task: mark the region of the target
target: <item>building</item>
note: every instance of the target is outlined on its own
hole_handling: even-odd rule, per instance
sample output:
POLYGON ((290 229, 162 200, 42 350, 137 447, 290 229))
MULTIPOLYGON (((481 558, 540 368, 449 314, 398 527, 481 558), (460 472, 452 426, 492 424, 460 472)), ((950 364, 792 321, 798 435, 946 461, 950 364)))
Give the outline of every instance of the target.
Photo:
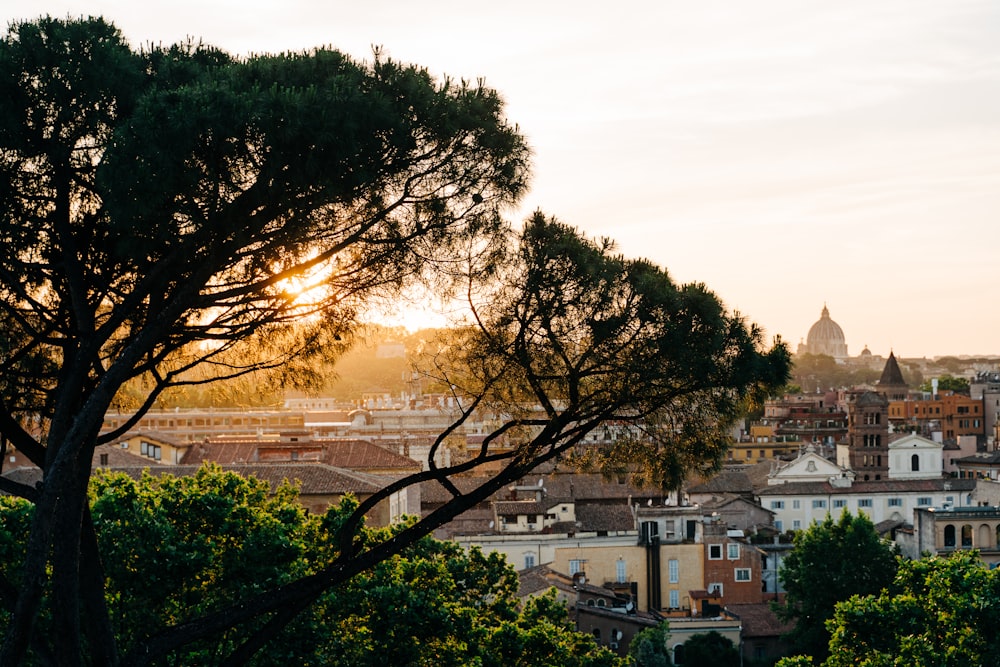
POLYGON ((887 479, 889 470, 889 424, 888 413, 889 401, 884 395, 871 391, 848 394, 848 438, 845 445, 838 445, 837 461, 843 467, 852 469, 860 480, 865 481, 887 479))
POLYGON ((828 355, 838 360, 844 360, 848 358, 848 349, 843 331, 839 325, 830 318, 829 311, 824 303, 820 319, 810 327, 805 344, 799 344, 798 354, 828 355))
POLYGON ((987 432, 983 398, 974 398, 948 391, 923 399, 897 400, 890 402, 888 417, 895 430, 910 431, 948 443, 955 443, 962 437, 971 436, 984 445, 987 432))
POLYGON ((915 434, 907 434, 892 441, 889 445, 889 479, 933 479, 942 477, 944 472, 944 461, 943 452, 944 448, 942 444, 915 434))
POLYGON ((853 514, 864 513, 875 524, 885 521, 905 522, 911 517, 913 509, 949 505, 956 508, 973 506, 976 480, 970 479, 941 479, 885 480, 853 483, 843 479, 825 481, 801 482, 771 486, 758 490, 758 502, 775 513, 775 527, 779 530, 795 530, 804 529, 814 522, 821 522, 829 515, 837 516, 845 510, 853 514))
POLYGON ((960 549, 977 549, 983 561, 994 566, 1000 563, 1000 508, 994 506, 957 507, 946 504, 915 509, 913 516, 913 534, 898 534, 896 540, 900 545, 902 555, 912 558, 919 558, 926 553, 946 555, 960 549))

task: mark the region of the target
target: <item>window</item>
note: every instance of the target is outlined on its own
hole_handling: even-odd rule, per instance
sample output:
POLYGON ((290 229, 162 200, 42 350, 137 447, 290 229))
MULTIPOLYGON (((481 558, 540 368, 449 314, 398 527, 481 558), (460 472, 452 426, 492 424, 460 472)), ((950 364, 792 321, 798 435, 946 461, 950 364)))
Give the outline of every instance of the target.
POLYGON ((723 584, 720 582, 715 582, 708 585, 708 594, 718 596, 723 596, 723 584))
POLYGON ((826 509, 826 500, 818 499, 814 499, 812 502, 812 509, 826 509))
POLYGON ((775 529, 780 532, 783 531, 783 522, 780 520, 775 520, 774 525, 775 525, 775 529))
POLYGON ((784 509, 784 501, 777 500, 773 500, 770 504, 770 509, 775 510, 784 509))
POLYGON ((920 460, 918 454, 913 454, 911 457, 911 471, 920 471, 920 463, 919 465, 920 460))
POLYGON ((793 500, 792 503, 792 508, 795 509, 800 509, 800 500, 793 500))
POLYGON ((833 507, 838 509, 846 507, 847 503, 845 499, 834 499, 833 502, 833 507))
POLYGON ((858 508, 871 508, 873 504, 871 498, 867 498, 863 499, 858 499, 858 508))
POLYGON ((739 544, 731 543, 727 545, 727 560, 738 560, 740 556, 740 548, 739 544))
POLYGON ((799 520, 794 520, 793 523, 793 530, 800 530, 801 528, 801 521, 799 520))
POLYGON ((626 583, 626 564, 624 560, 620 559, 616 561, 616 579, 617 583, 626 583))
POLYGON ((569 574, 573 575, 583 571, 585 561, 578 559, 571 559, 569 562, 569 574))
POLYGON ((902 498, 888 498, 888 507, 902 507, 902 498))
POLYGON ((524 565, 525 569, 531 568, 535 566, 535 555, 532 553, 525 553, 524 556, 524 565))
POLYGON ((917 506, 932 506, 932 497, 917 497, 917 506))
POLYGON ((718 544, 709 545, 709 560, 722 560, 722 545, 718 544))
POLYGON ((680 600, 679 591, 675 589, 669 590, 669 604, 670 608, 676 609, 680 607, 680 600))
POLYGON ((669 583, 679 583, 679 561, 676 559, 670 559, 668 562, 668 579, 669 583))
POLYGON ((747 582, 751 581, 751 572, 750 568, 735 568, 735 581, 740 582, 747 582))

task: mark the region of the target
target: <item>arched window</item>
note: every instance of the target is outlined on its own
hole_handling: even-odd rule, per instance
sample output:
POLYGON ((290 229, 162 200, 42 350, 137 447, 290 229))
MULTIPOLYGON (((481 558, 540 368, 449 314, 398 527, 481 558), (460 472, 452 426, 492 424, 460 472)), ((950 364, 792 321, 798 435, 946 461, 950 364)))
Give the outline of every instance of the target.
POLYGON ((911 471, 919 471, 919 458, 918 454, 913 454, 911 457, 911 471))
MULTIPOLYGON (((956 531, 954 525, 949 524, 944 526, 944 548, 952 548, 956 546, 956 531)), ((998 528, 998 535, 1000 535, 1000 528, 998 528)))
POLYGON ((977 531, 976 543, 982 547, 991 544, 990 526, 986 524, 981 524, 977 531))
POLYGON ((595 628, 593 631, 593 635, 595 640, 598 645, 601 645, 601 632, 600 628, 595 628))
POLYGON ((970 548, 973 546, 973 542, 972 538, 973 532, 971 525, 965 524, 962 528, 961 539, 962 541, 961 546, 964 548, 970 548))
POLYGON ((684 646, 682 643, 674 644, 673 651, 673 663, 676 665, 682 665, 684 661, 684 646))

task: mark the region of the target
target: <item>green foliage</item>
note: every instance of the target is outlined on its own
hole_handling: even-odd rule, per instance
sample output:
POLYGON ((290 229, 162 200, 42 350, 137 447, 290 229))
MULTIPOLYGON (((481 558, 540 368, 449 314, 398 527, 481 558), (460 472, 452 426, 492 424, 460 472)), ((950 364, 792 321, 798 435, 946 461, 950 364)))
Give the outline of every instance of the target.
MULTIPOLYGON (((938 377, 938 392, 951 391, 960 394, 969 395, 970 389, 970 384, 968 379, 963 377, 956 377, 949 374, 945 374, 938 377)), ((924 392, 931 392, 933 388, 931 380, 927 380, 919 386, 920 390, 924 392)))
MULTIPOLYGON (((566 455, 601 424, 631 422, 647 429, 648 437, 625 442, 598 466, 621 459, 646 480, 671 489, 688 469, 718 467, 728 443, 727 426, 789 378, 786 346, 764 346, 760 329, 729 313, 704 284, 675 285, 659 266, 614 255, 610 240, 594 241, 538 213, 516 235, 501 217, 527 189, 529 149, 506 116, 500 96, 481 82, 436 81, 425 69, 395 63, 379 52, 367 64, 330 49, 241 59, 195 42, 133 51, 116 28, 102 19, 43 19, 11 24, 0 53, 0 433, 45 472, 38 489, 5 485, 35 502, 22 571, 0 582, 0 599, 15 610, 0 655, 2 664, 19 664, 33 641, 60 663, 178 660, 201 664, 238 646, 229 661, 246 663, 262 643, 287 663, 308 664, 288 637, 309 637, 324 625, 303 612, 351 589, 353 577, 385 563, 385 604, 404 605, 415 638, 428 628, 432 605, 391 583, 412 578, 396 560, 436 528, 538 465, 566 455), (223 394, 225 401, 266 400, 278 386, 320 388, 326 368, 354 341, 361 313, 373 300, 392 299, 415 283, 431 283, 447 297, 460 285, 475 309, 475 325, 451 351, 452 369, 435 367, 431 379, 471 407, 494 411, 498 424, 475 459, 427 471, 448 489, 449 477, 482 464, 499 472, 474 492, 460 494, 430 517, 382 539, 358 526, 366 511, 417 478, 395 483, 340 515, 300 528, 293 518, 266 505, 262 489, 248 489, 238 503, 215 487, 196 499, 178 487, 122 489, 131 507, 96 496, 92 524, 86 496, 94 448, 117 439, 132 423, 102 434, 102 422, 116 398, 141 414, 173 391, 195 392, 212 381, 242 379, 248 384, 223 394), (140 548, 159 539, 182 540, 166 550, 197 574, 167 592, 155 585, 176 566, 140 548), (109 612, 144 618, 149 626, 117 629, 129 653, 123 658, 109 612), (129 580, 147 559, 161 569, 146 583, 129 580), (268 555, 258 560, 234 545, 243 540, 268 555), (199 518, 171 518, 156 503, 182 513, 196 509, 199 518), (119 527, 110 540, 94 533, 98 525, 119 527), (108 604, 97 575, 107 562, 108 604), (260 528, 244 536, 238 526, 252 519, 260 528), (59 633, 35 633, 49 617, 59 633)), ((460 654, 428 637, 423 643, 388 637, 402 664, 426 651, 460 654)))
POLYGON ((628 656, 631 665, 635 667, 668 667, 672 665, 671 653, 667 643, 669 636, 669 621, 663 621, 659 625, 649 628, 645 628, 635 635, 629 645, 628 656))
POLYGON ((696 634, 690 637, 683 645, 683 666, 688 667, 741 667, 741 657, 738 649, 731 641, 716 631, 712 631, 704 634, 696 634))
POLYGON ((808 656, 803 656, 798 656, 783 657, 775 663, 775 667, 814 667, 815 664, 812 658, 808 656))
POLYGON ((869 384, 874 384, 879 378, 881 374, 881 369, 868 368, 867 366, 859 366, 840 364, 831 356, 819 354, 799 354, 794 357, 794 363, 791 373, 793 382, 806 391, 825 390, 869 384))
POLYGON ((790 636, 796 651, 819 658, 825 657, 830 636, 824 623, 833 616, 836 604, 856 594, 863 595, 876 593, 890 585, 897 570, 897 549, 879 538, 870 520, 863 514, 853 516, 845 511, 836 521, 829 514, 822 523, 816 523, 795 535, 794 548, 784 560, 779 575, 786 591, 785 605, 776 606, 775 610, 782 619, 795 621, 796 625, 790 636))
POLYGON ((786 347, 778 341, 768 349, 759 328, 726 311, 722 301, 702 284, 675 284, 666 271, 648 261, 622 258, 608 239, 590 241, 568 226, 537 211, 527 223, 518 243, 509 253, 517 260, 501 267, 496 289, 480 299, 477 312, 484 327, 462 342, 459 352, 468 368, 480 367, 472 379, 457 378, 451 383, 461 386, 493 384, 496 403, 505 406, 528 402, 540 405, 547 415, 565 414, 565 421, 597 424, 612 419, 641 423, 642 429, 624 429, 612 447, 575 450, 575 465, 598 468, 611 475, 631 474, 634 482, 673 489, 693 470, 707 472, 718 468, 729 448, 729 428, 754 404, 785 383, 790 363, 786 347), (507 378, 498 384, 491 370, 504 368, 507 378))
MULTIPOLYGON (((20 663, 44 602, 66 631, 45 636, 61 662, 78 663, 86 649, 97 663, 120 658, 89 573, 101 561, 86 513, 86 490, 94 448, 121 435, 100 432, 104 415, 115 402, 140 414, 169 392, 252 375, 255 394, 269 398, 277 386, 316 388, 324 383, 323 369, 349 345, 363 309, 374 299, 390 299, 411 284, 434 279, 450 285, 453 262, 501 243, 509 229, 501 216, 527 188, 529 150, 524 139, 505 116, 501 96, 480 81, 436 80, 423 68, 397 63, 377 52, 371 62, 357 62, 333 49, 238 58, 194 41, 134 51, 115 26, 101 18, 41 19, 12 23, 0 44, 0 427, 4 437, 46 472, 44 487, 18 490, 37 501, 14 618, 0 653, 0 663, 20 663)), ((0 585, 6 605, 14 605, 14 586, 0 585)), ((223 399, 242 402, 248 394, 243 386, 223 399)))
MULTIPOLYGON (((152 476, 147 473, 136 481, 121 473, 96 475, 91 484, 91 500, 98 538, 106 555, 107 601, 119 642, 126 650, 163 629, 271 586, 314 572, 317 564, 329 558, 330 532, 357 506, 352 500, 320 517, 307 514, 296 501, 297 491, 287 484, 271 492, 266 483, 205 466, 193 477, 152 476)), ((567 609, 552 593, 533 599, 519 609, 516 574, 500 555, 463 550, 458 544, 426 538, 324 596, 253 659, 253 666, 312 665, 355 667, 401 665, 508 667, 614 667, 619 661, 585 634, 575 632, 567 621, 567 609)), ((0 504, 0 570, 16 578, 32 509, 26 501, 2 496, 0 504)), ((187 647, 167 660, 170 665, 216 665, 257 626, 251 624, 187 647)), ((405 526, 363 529, 363 540, 378 542, 389 539, 405 526)))
POLYGON ((830 655, 823 667, 974 667, 1000 664, 1000 636, 997 632, 1000 622, 1000 573, 986 566, 975 551, 959 551, 946 558, 932 557, 901 563, 893 586, 876 594, 855 596, 837 605, 836 614, 827 624, 831 632, 830 655))

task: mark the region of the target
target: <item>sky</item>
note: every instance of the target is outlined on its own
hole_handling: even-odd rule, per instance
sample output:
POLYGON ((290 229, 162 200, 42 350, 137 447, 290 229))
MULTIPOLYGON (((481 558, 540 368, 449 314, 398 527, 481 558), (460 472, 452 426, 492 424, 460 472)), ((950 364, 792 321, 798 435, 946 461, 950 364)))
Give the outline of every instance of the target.
POLYGON ((1000 4, 994 0, 687 0, 549 1, 401 0, 172 0, 14 0, 0 8, 4 22, 41 16, 103 16, 117 25, 133 45, 168 44, 193 36, 235 54, 294 51, 329 45, 367 61, 376 45, 393 59, 422 65, 435 75, 484 80, 506 99, 508 116, 526 136, 534 152, 532 188, 510 219, 517 223, 537 208, 594 236, 610 236, 626 256, 648 258, 667 269, 676 282, 703 282, 731 308, 796 348, 825 305, 844 331, 851 356, 866 347, 882 356, 1000 355, 1000 89, 1000 4))

